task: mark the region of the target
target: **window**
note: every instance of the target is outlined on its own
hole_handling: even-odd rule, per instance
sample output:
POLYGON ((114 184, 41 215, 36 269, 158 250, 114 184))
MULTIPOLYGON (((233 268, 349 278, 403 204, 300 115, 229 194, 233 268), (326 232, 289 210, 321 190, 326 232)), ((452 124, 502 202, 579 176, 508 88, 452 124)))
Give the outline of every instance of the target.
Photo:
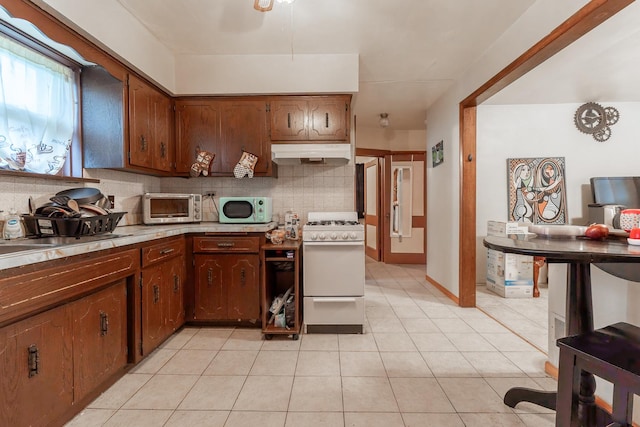
POLYGON ((68 161, 77 123, 77 101, 76 74, 74 69, 24 45, 3 34, 0 34, 0 169, 52 175, 69 175, 68 161))

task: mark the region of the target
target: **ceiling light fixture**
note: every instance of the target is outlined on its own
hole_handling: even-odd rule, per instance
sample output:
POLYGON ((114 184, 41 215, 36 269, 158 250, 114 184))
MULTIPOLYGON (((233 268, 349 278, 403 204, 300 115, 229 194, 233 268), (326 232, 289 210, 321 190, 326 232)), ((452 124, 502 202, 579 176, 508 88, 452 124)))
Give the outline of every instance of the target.
POLYGON ((270 11, 272 9, 274 0, 254 0, 254 9, 255 9, 262 12, 270 11))
MULTIPOLYGON (((274 2, 274 0, 258 0, 254 0, 254 9, 255 9, 259 11, 264 12, 272 10, 274 2)), ((278 3, 285 3, 289 4, 293 3, 294 0, 275 0, 278 3)))
POLYGON ((379 123, 381 127, 385 128, 389 126, 389 124, 388 113, 381 113, 380 116, 379 123))

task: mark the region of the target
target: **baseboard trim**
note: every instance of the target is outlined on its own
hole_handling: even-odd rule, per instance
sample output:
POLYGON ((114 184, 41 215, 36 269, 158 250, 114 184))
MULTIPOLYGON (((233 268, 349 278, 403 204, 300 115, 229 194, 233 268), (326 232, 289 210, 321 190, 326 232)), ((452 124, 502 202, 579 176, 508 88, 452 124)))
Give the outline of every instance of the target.
POLYGON ((443 286, 433 279, 428 275, 425 276, 425 277, 427 281, 437 288, 437 289, 450 299, 456 303, 456 305, 459 305, 459 298, 443 286))

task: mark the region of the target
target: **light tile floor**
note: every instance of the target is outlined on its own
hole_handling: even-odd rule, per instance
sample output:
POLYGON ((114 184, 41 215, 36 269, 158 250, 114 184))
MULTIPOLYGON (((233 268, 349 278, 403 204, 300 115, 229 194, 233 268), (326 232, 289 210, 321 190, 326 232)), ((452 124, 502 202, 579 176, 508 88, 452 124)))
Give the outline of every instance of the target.
MULTIPOLYGON (((502 396, 506 390, 514 385, 554 390, 557 382, 544 373, 545 353, 514 333, 513 325, 506 327, 477 308, 460 308, 426 281, 424 265, 386 265, 368 260, 366 266, 366 327, 363 335, 303 334, 297 342, 279 335, 266 342, 257 329, 186 327, 177 333, 80 413, 66 426, 189 426, 334 427, 351 426, 418 427, 553 426, 555 417, 552 412, 528 403, 520 404, 515 410, 503 405, 502 396)), ((478 300, 496 318, 511 319, 500 307, 504 300, 479 289, 478 300)), ((528 308, 516 304, 515 314, 523 314, 528 308)))

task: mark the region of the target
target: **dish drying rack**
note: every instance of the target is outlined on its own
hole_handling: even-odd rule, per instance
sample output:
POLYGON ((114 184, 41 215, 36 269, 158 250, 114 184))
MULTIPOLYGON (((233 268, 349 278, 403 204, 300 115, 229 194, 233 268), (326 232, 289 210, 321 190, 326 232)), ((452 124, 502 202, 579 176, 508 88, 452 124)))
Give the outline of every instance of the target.
POLYGON ((87 236, 112 232, 116 227, 118 223, 127 212, 112 212, 107 214, 76 218, 68 218, 52 217, 24 214, 22 217, 25 225, 27 237, 50 237, 57 236, 74 237, 78 238, 83 236, 87 236))

